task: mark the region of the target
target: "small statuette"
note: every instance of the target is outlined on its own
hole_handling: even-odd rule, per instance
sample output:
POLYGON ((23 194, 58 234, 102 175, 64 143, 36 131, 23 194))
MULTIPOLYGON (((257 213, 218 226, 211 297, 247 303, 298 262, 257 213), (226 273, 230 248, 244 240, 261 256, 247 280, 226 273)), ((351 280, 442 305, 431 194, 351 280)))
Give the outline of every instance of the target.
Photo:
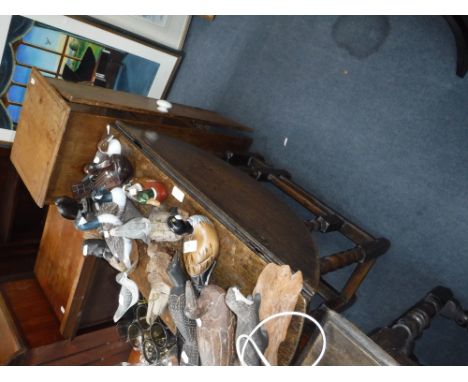
POLYGON ((201 215, 193 215, 186 221, 179 219, 180 224, 187 224, 190 229, 184 228, 183 232, 190 233, 184 237, 184 250, 183 256, 185 268, 194 283, 195 288, 199 291, 207 282, 207 280, 213 269, 214 264, 219 254, 219 241, 217 233, 213 223, 207 218, 201 215))
POLYGON ((165 201, 168 195, 166 188, 162 183, 150 178, 134 178, 131 182, 125 185, 124 188, 125 192, 129 198, 139 203, 144 204, 150 204, 156 206, 158 206, 165 201))
POLYGON ((92 191, 103 188, 108 190, 123 184, 130 179, 133 174, 133 167, 127 158, 122 155, 113 155, 107 159, 101 164, 99 166, 89 165, 86 170, 87 174, 81 182, 73 185, 71 189, 76 200, 90 195, 92 191))
POLYGON ((82 250, 84 256, 94 256, 98 258, 102 258, 108 260, 110 260, 113 256, 113 255, 106 243, 106 241, 102 239, 88 239, 83 241, 82 250))
POLYGON ((186 298, 185 294, 186 290, 185 284, 187 280, 184 270, 181 266, 179 256, 177 255, 173 257, 173 258, 167 269, 167 273, 173 285, 170 292, 168 304, 168 308, 172 318, 183 340, 180 363, 182 365, 187 365, 198 366, 199 362, 199 355, 198 350, 196 329, 197 325, 195 320, 189 318, 185 315, 186 303, 186 298))
POLYGON ((153 324, 157 317, 161 315, 164 310, 167 306, 172 283, 167 273, 167 269, 171 261, 171 256, 164 252, 160 251, 156 243, 149 243, 147 253, 150 259, 146 269, 148 282, 150 283, 151 287, 150 293, 148 299, 148 308, 146 320, 149 324, 153 324))
POLYGON ((66 196, 62 196, 55 199, 54 203, 57 207, 59 213, 66 219, 71 220, 75 220, 76 217, 81 208, 80 203, 75 200, 71 198, 66 196))
POLYGON ((126 273, 119 273, 116 277, 117 283, 121 285, 121 289, 119 295, 119 305, 115 313, 113 319, 116 323, 127 311, 129 309, 138 302, 139 294, 138 285, 137 287, 136 283, 128 278, 126 273))
MULTIPOLYGON (((259 312, 261 296, 257 293, 253 298, 250 294, 246 299, 237 287, 230 287, 227 292, 225 301, 227 305, 237 317, 236 334, 236 339, 242 335, 249 335, 259 322, 259 312)), ((244 353, 244 362, 250 366, 256 366, 260 365, 260 359, 252 345, 250 343, 246 345, 246 349, 244 353)), ((252 339, 263 354, 268 342, 267 334, 261 327, 252 337, 252 339)), ((245 339, 240 341, 240 349, 241 351, 246 340, 245 339)))
POLYGON ((115 213, 116 216, 121 217, 125 209, 127 203, 127 199, 125 193, 121 187, 114 187, 113 189, 109 190, 102 188, 95 190, 91 193, 91 199, 96 203, 100 205, 107 203, 114 203, 118 209, 115 213))
POLYGON ((225 302, 226 292, 221 288, 215 285, 208 285, 203 288, 200 295, 197 300, 191 281, 186 281, 186 304, 185 313, 188 318, 196 320, 197 326, 196 330, 198 347, 202 366, 228 366, 232 364, 234 359, 235 316, 228 307, 225 302))
MULTIPOLYGON (((263 270, 260 274, 252 295, 260 294, 261 298, 259 313, 259 319, 263 320, 274 314, 287 311, 294 311, 298 298, 303 286, 303 279, 301 271, 292 274, 290 267, 286 265, 281 266, 270 262, 263 270)), ((291 321, 291 316, 284 316, 265 323, 264 327, 268 335, 268 345, 264 354, 271 365, 277 365, 278 351, 279 346, 286 338, 288 328, 291 321)))
POLYGON ((168 224, 168 221, 172 214, 162 206, 160 207, 154 207, 151 212, 148 218, 141 218, 133 219, 121 226, 110 231, 110 235, 117 237, 126 237, 132 239, 139 239, 148 244, 152 241, 161 242, 175 242, 181 240, 182 236, 173 231, 168 224))

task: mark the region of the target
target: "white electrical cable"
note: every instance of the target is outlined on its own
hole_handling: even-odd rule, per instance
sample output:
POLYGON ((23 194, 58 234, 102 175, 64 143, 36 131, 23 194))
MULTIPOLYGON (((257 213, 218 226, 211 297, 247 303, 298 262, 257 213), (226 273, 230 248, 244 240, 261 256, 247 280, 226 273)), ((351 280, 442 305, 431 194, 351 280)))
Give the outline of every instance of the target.
POLYGON ((323 328, 319 322, 314 318, 304 313, 300 312, 279 312, 281 313, 274 314, 261 321, 251 332, 249 335, 243 334, 238 337, 236 341, 236 349, 237 355, 240 361, 242 366, 250 366, 245 363, 244 358, 245 350, 249 341, 253 347, 263 363, 267 366, 271 366, 262 353, 255 342, 252 338, 255 333, 267 322, 273 319, 284 316, 300 316, 305 318, 313 322, 318 328, 321 334, 323 341, 322 345, 322 349, 319 355, 315 361, 311 366, 315 366, 319 363, 323 356, 326 350, 327 345, 326 336, 323 328), (240 346, 240 340, 245 338, 246 339, 240 352, 239 350, 240 346))

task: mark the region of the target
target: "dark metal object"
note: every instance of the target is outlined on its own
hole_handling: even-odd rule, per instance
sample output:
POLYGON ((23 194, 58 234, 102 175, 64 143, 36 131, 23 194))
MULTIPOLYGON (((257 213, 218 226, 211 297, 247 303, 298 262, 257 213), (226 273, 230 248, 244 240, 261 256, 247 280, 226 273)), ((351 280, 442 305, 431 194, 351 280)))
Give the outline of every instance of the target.
POLYGON ((130 314, 131 318, 121 320, 117 325, 119 330, 120 336, 129 341, 134 350, 141 351, 145 359, 150 364, 155 364, 175 346, 175 338, 162 322, 158 319, 151 326, 147 323, 146 318, 148 306, 146 303, 140 303, 134 306, 130 314))
POLYGON ((306 226, 312 231, 318 231, 323 233, 327 233, 336 231, 340 230, 344 222, 344 221, 335 215, 328 215, 326 216, 317 216, 315 220, 310 220, 305 222, 306 226))
POLYGON ((452 291, 448 288, 442 286, 438 286, 431 291, 421 300, 390 325, 388 327, 377 330, 370 334, 371 338, 403 365, 416 365, 420 364, 413 352, 416 341, 430 325, 433 318, 438 314, 450 319, 454 320, 461 326, 466 327, 468 323, 468 312, 463 310, 457 300, 455 300, 452 291))
POLYGON ((328 273, 352 264, 357 264, 353 272, 342 290, 338 291, 321 277, 317 292, 322 296, 329 307, 338 310, 342 310, 348 306, 354 301, 357 290, 374 264, 377 258, 385 253, 390 248, 390 242, 384 238, 376 238, 326 205, 317 198, 293 182, 289 173, 281 170, 275 170, 265 163, 262 157, 257 154, 239 154, 228 151, 223 158, 231 164, 239 165, 257 180, 266 180, 282 191, 311 212, 317 217, 304 223, 309 230, 324 233, 337 231, 356 244, 354 248, 325 257, 320 259, 320 271, 321 275, 328 273))

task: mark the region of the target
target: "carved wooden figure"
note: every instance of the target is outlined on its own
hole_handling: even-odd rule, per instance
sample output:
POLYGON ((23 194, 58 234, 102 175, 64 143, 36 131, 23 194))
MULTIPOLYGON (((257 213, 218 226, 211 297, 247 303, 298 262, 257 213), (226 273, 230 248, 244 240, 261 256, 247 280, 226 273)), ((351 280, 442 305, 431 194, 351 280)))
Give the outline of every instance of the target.
POLYGON ((187 279, 183 269, 180 264, 179 256, 175 255, 166 270, 173 285, 170 292, 168 304, 168 308, 174 322, 183 341, 180 358, 180 364, 196 366, 199 364, 199 357, 196 332, 196 322, 185 315, 186 300, 185 295, 185 283, 187 279))
POLYGON ((156 243, 150 243, 148 246, 147 253, 150 258, 146 269, 148 281, 152 287, 148 298, 148 308, 146 320, 151 325, 155 320, 164 310, 167 306, 172 283, 167 273, 167 269, 171 261, 171 256, 165 252, 161 251, 156 243))
MULTIPOLYGON (((236 332, 235 339, 244 334, 249 335, 259 322, 259 311, 261 298, 260 294, 256 294, 253 298, 250 294, 247 298, 244 296, 237 287, 232 287, 227 290, 225 301, 227 305, 237 318, 236 332)), ((243 358, 245 363, 250 366, 258 366, 260 363, 260 359, 255 350, 251 344, 247 344, 246 347, 243 358)), ((268 342, 267 334, 261 327, 252 337, 252 339, 262 353, 264 352, 268 342)), ((239 341, 240 348, 239 351, 241 352, 246 339, 239 341)))
MULTIPOLYGON (((303 277, 300 271, 292 275, 290 267, 286 265, 281 266, 271 263, 264 268, 259 277, 252 295, 259 293, 261 296, 261 300, 259 318, 263 320, 274 314, 287 311, 294 311, 297 301, 303 285, 303 277)), ((287 331, 291 320, 291 316, 286 316, 271 320, 263 326, 268 334, 268 345, 264 354, 271 365, 277 365, 278 348, 282 342, 286 339, 287 331)))
POLYGON ((184 238, 183 256, 185 268, 187 272, 194 282, 195 286, 198 291, 206 283, 213 265, 219 254, 219 239, 215 228, 212 222, 204 216, 200 215, 194 215, 187 219, 193 230, 192 233, 184 238))
POLYGON ((182 236, 175 233, 170 229, 167 223, 168 219, 171 217, 171 213, 163 207, 158 208, 156 206, 151 212, 148 218, 141 217, 136 219, 133 219, 122 225, 110 231, 110 235, 117 237, 125 237, 131 239, 139 239, 148 244, 152 241, 163 242, 172 242, 181 240, 182 236))
POLYGON ((235 317, 226 304, 225 300, 226 292, 221 288, 215 285, 209 285, 203 288, 198 299, 196 298, 194 289, 190 281, 186 281, 186 307, 185 312, 188 317, 196 320, 197 326, 196 330, 198 347, 202 366, 227 366, 233 363, 235 351, 235 317))

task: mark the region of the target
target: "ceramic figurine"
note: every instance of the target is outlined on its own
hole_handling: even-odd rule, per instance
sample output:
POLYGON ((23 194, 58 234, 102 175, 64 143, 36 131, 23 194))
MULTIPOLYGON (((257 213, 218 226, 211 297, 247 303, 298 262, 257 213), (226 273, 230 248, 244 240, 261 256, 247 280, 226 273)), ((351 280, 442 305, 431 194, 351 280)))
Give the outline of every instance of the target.
POLYGON ((75 220, 75 219, 79 212, 82 208, 82 205, 76 200, 66 196, 55 198, 54 203, 56 206, 59 213, 66 219, 71 220, 75 220))
POLYGON ((215 228, 213 224, 207 217, 200 215, 193 215, 186 221, 180 219, 169 221, 169 225, 174 225, 177 221, 181 224, 186 224, 188 226, 177 232, 187 235, 184 238, 183 255, 184 263, 186 271, 192 279, 197 290, 200 291, 203 286, 206 285, 219 253, 219 239, 215 228))
POLYGON ((171 230, 168 224, 168 219, 172 216, 170 212, 163 207, 154 207, 148 218, 143 217, 131 220, 121 226, 117 227, 110 231, 110 235, 118 237, 126 237, 132 239, 138 239, 143 241, 148 244, 152 241, 161 242, 173 242, 181 240, 182 236, 171 230))
POLYGON ((93 170, 88 168, 90 167, 102 165, 108 158, 114 155, 120 155, 122 152, 122 147, 120 143, 114 136, 109 133, 110 125, 108 127, 107 135, 98 143, 97 148, 98 149, 93 159, 93 163, 89 165, 85 170, 86 173, 93 170))
POLYGON ((64 218, 75 221, 75 227, 79 230, 85 231, 95 229, 101 224, 97 220, 96 212, 93 201, 89 198, 82 198, 79 202, 66 196, 55 198, 54 202, 58 211, 64 218))
POLYGON ((157 206, 164 202, 168 195, 166 188, 162 183, 152 179, 146 178, 134 178, 130 183, 124 186, 124 190, 129 198, 138 202, 142 204, 149 204, 157 206))
MULTIPOLYGON (((261 300, 259 314, 260 321, 274 314, 287 311, 294 311, 298 298, 303 286, 303 277, 300 271, 292 275, 290 267, 286 265, 281 266, 273 263, 270 263, 264 268, 259 277, 252 295, 260 294, 261 300)), ((263 326, 268 334, 268 345, 264 354, 271 365, 277 365, 278 348, 285 339, 292 316, 285 316, 269 321, 263 326)))
POLYGON ((131 307, 137 303, 139 296, 139 292, 138 287, 135 282, 128 278, 126 273, 120 273, 116 275, 116 281, 121 285, 121 289, 119 295, 119 305, 115 313, 113 319, 116 323, 131 307))
POLYGON ((127 199, 124 190, 120 187, 114 187, 113 189, 109 190, 103 188, 95 190, 91 193, 91 199, 100 206, 106 203, 114 203, 118 209, 114 213, 117 217, 121 218, 125 209, 127 203, 127 199))
POLYGON ((171 261, 171 256, 165 252, 160 251, 156 243, 152 243, 148 245, 147 253, 150 258, 146 269, 148 282, 150 283, 151 287, 150 293, 148 299, 148 308, 146 320, 151 325, 161 314, 167 306, 172 283, 167 273, 167 269, 171 261))
POLYGON ((127 158, 122 155, 114 155, 108 158, 101 164, 98 166, 87 167, 87 176, 79 183, 72 186, 72 191, 75 199, 81 199, 89 195, 93 191, 101 188, 108 189, 119 186, 127 181, 133 174, 133 167, 127 158))
POLYGON ((122 223, 121 220, 114 215, 105 213, 97 216, 97 220, 101 227, 104 238, 114 258, 117 259, 118 263, 122 264, 124 270, 128 271, 133 268, 136 265, 131 263, 130 256, 132 251, 133 243, 129 238, 123 237, 114 237, 108 233, 109 231, 123 224, 122 223))
MULTIPOLYGON (((250 295, 246 298, 237 287, 230 287, 227 292, 225 301, 227 305, 236 316, 237 318, 236 333, 235 337, 237 339, 241 334, 249 335, 259 322, 259 311, 261 298, 260 294, 257 294, 253 297, 250 295)), ((252 345, 250 343, 246 345, 243 361, 250 366, 256 366, 260 365, 260 359, 252 345)), ((252 339, 263 354, 268 342, 267 334, 261 327, 252 337, 252 339)), ((245 339, 240 341, 240 351, 242 351, 245 341, 245 339)))
POLYGON ((177 255, 173 257, 173 258, 167 269, 168 275, 173 285, 170 292, 168 303, 168 308, 172 318, 183 341, 180 357, 180 364, 196 366, 199 364, 199 356, 197 343, 196 326, 196 322, 185 315, 186 300, 185 297, 185 285, 187 278, 180 264, 179 256, 177 255))
POLYGON ((101 239, 87 239, 83 241, 82 250, 84 256, 89 256, 91 255, 100 258, 110 261, 113 256, 112 252, 107 245, 105 240, 101 239))
POLYGON ((226 292, 221 288, 215 285, 207 285, 201 291, 200 295, 197 300, 191 281, 186 281, 186 304, 185 313, 187 317, 196 320, 197 326, 196 330, 198 349, 202 366, 227 366, 231 365, 234 359, 235 349, 235 316, 226 304, 225 300, 226 292))

